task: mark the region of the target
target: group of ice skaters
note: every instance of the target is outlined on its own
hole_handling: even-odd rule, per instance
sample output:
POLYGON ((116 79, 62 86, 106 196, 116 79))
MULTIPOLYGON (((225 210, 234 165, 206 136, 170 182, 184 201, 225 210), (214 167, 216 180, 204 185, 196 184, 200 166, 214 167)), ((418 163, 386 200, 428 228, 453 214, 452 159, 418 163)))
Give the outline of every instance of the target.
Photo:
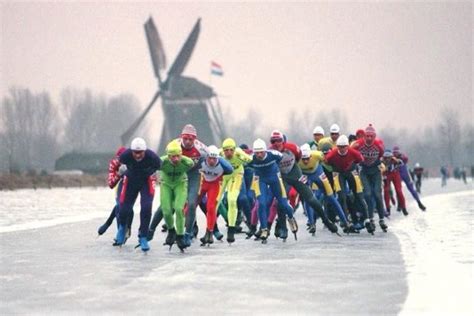
POLYGON ((357 131, 355 135, 341 135, 339 125, 333 124, 330 128, 330 135, 326 136, 322 127, 318 126, 313 130, 313 140, 300 146, 290 142, 282 132, 275 130, 271 133, 268 144, 262 139, 255 140, 251 148, 244 144, 239 145, 231 138, 225 139, 219 148, 213 145, 207 146, 198 140, 196 128, 189 124, 184 127, 180 136, 167 145, 165 155, 160 157, 147 147, 145 140, 136 137, 128 149, 121 147, 109 164, 109 188, 116 188, 116 204, 106 223, 99 227, 98 234, 102 235, 116 218, 118 227, 113 246, 122 246, 130 236, 133 217, 133 206, 139 194, 141 207, 137 247, 146 252, 160 222, 164 218, 163 232, 168 232, 164 244, 171 248, 175 243, 181 251, 192 245, 192 240, 198 238, 198 228, 196 220, 196 209, 198 205, 207 218, 205 233, 199 240, 202 247, 224 238, 217 225, 217 217, 222 216, 226 223, 227 229, 226 241, 230 244, 235 243, 235 234, 245 232, 241 225, 245 222, 247 238, 267 243, 273 225, 275 237, 285 241, 288 237, 288 228, 297 240, 298 225, 294 216, 295 211, 301 204, 307 219, 306 229, 313 236, 316 232, 316 221, 319 217, 330 232, 338 234, 338 225, 345 234, 357 234, 364 230, 373 235, 376 228, 373 210, 377 211, 379 227, 386 233, 388 228, 384 219, 392 214, 392 205, 406 217, 408 213, 402 187, 402 180, 422 210, 426 209, 413 186, 407 166, 408 159, 396 145, 392 150, 384 149, 383 141, 376 137, 375 128, 371 125, 357 131), (152 218, 152 205, 156 183, 160 185, 160 205, 152 218))

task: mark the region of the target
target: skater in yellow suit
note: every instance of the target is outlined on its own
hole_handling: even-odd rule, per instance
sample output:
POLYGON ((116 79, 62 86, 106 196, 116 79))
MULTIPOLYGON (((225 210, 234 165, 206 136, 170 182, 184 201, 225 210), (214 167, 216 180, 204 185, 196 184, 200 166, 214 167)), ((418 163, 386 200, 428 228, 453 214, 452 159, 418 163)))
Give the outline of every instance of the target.
POLYGON ((253 159, 241 149, 236 146, 236 142, 232 138, 228 138, 223 141, 221 152, 221 155, 231 164, 234 170, 232 174, 223 176, 223 184, 222 184, 220 197, 222 197, 224 193, 227 193, 228 211, 228 225, 227 240, 230 244, 235 241, 234 234, 238 211, 238 202, 244 209, 244 213, 250 214, 250 206, 247 197, 245 185, 243 185, 244 170, 243 165, 251 161, 253 159))

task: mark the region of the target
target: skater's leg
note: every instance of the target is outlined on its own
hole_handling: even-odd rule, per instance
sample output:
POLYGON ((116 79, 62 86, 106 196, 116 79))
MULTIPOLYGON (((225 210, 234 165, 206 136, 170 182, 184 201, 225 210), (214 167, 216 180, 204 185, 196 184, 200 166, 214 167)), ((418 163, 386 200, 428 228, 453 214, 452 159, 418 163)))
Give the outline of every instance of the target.
POLYGON ((200 183, 200 174, 198 170, 196 170, 188 173, 187 194, 187 208, 188 212, 187 212, 185 221, 186 231, 189 234, 193 234, 193 229, 196 218, 196 209, 199 189, 200 183))
POLYGON ((187 182, 183 182, 179 184, 174 188, 174 196, 173 207, 175 211, 176 215, 176 231, 177 235, 184 235, 185 228, 184 207, 186 203, 187 197, 187 182))
POLYGON ((140 203, 141 205, 140 218, 139 237, 148 237, 148 230, 151 218, 152 203, 154 196, 154 188, 151 188, 151 184, 150 182, 144 185, 140 191, 140 203))

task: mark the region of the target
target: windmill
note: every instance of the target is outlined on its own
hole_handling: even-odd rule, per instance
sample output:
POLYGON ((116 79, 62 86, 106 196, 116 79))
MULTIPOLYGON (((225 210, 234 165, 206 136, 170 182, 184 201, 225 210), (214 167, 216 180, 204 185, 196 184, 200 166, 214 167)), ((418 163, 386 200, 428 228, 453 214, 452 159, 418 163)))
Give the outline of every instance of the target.
POLYGON ((197 129, 199 139, 206 144, 215 144, 225 136, 221 107, 217 96, 211 87, 193 78, 181 76, 191 56, 200 32, 200 17, 196 22, 192 30, 167 73, 166 80, 162 79, 160 72, 166 68, 166 55, 157 29, 151 16, 144 25, 147 40, 152 62, 154 73, 158 81, 158 88, 151 101, 143 112, 121 136, 122 145, 128 144, 155 103, 161 96, 164 119, 158 153, 163 153, 168 142, 179 135, 184 124, 193 124, 197 129))

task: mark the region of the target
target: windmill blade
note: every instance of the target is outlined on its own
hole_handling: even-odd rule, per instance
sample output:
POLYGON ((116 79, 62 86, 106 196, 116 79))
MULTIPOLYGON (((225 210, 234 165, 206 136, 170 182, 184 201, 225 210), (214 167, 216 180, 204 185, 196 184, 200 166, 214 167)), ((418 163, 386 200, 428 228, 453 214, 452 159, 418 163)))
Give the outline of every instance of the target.
POLYGON ((161 93, 161 90, 158 90, 155 94, 153 98, 145 110, 134 122, 127 130, 126 132, 121 135, 121 137, 122 145, 126 145, 129 141, 132 136, 138 128, 146 116, 153 106, 156 101, 159 97, 161 93))
POLYGON ((151 58, 155 75, 158 79, 161 85, 160 70, 166 69, 166 57, 163 45, 157 29, 151 16, 144 25, 147 40, 151 58))
POLYGON ((168 76, 178 76, 182 74, 190 58, 197 41, 200 31, 200 17, 195 24, 185 43, 181 49, 173 64, 168 72, 168 76))

